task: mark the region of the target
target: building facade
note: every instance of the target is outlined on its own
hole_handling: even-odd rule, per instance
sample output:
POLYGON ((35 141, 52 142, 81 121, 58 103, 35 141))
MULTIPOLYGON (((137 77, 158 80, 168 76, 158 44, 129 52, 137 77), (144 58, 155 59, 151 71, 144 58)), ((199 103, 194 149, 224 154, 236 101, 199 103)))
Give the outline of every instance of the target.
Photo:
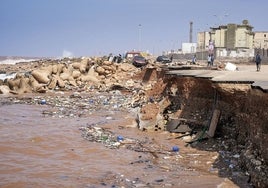
POLYGON ((260 31, 258 32, 254 32, 255 36, 254 34, 254 43, 253 45, 255 49, 268 49, 268 31, 264 32, 266 31, 260 31))
POLYGON ((254 56, 253 45, 254 37, 253 26, 249 25, 247 20, 244 20, 242 24, 230 24, 224 25, 217 27, 211 28, 210 35, 210 39, 214 42, 215 48, 215 53, 216 57, 227 56, 237 57, 242 56, 250 57, 254 56))
POLYGON ((197 52, 202 51, 208 48, 209 43, 210 39, 210 33, 206 31, 202 32, 198 32, 197 35, 197 52))
POLYGON ((196 52, 197 44, 195 43, 182 43, 182 52, 183 54, 190 53, 195 53, 196 52))

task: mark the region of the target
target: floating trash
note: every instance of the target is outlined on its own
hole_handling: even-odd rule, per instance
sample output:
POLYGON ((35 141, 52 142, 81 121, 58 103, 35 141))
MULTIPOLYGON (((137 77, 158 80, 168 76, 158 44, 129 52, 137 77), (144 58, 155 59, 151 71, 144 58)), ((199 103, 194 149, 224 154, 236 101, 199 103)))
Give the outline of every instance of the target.
POLYGON ((121 143, 117 141, 117 137, 111 132, 105 129, 99 127, 93 126, 89 126, 87 127, 83 127, 79 129, 82 130, 82 137, 88 140, 89 141, 94 142, 98 142, 103 144, 107 147, 111 148, 112 149, 118 148, 120 144, 121 143))

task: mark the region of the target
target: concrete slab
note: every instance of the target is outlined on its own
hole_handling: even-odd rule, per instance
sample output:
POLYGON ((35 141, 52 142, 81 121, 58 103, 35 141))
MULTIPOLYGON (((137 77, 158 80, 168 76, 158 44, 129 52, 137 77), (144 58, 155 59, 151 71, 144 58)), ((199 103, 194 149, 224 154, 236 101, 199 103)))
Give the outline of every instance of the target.
POLYGON ((237 65, 238 70, 235 71, 219 70, 208 69, 208 67, 204 67, 204 69, 192 67, 168 67, 166 74, 174 75, 179 76, 185 76, 201 78, 208 79, 212 80, 214 82, 218 82, 239 83, 247 83, 252 84, 252 88, 253 87, 259 88, 266 92, 268 91, 268 65, 262 65, 261 70, 262 71, 257 72, 256 69, 256 65, 254 64, 252 65, 237 65))

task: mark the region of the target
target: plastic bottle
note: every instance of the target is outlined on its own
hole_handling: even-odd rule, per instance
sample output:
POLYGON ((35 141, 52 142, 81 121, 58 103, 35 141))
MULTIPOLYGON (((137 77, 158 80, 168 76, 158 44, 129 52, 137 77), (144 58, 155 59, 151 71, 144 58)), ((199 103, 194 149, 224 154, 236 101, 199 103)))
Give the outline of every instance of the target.
POLYGON ((119 135, 118 137, 117 135, 117 141, 119 142, 124 140, 123 136, 119 135))
POLYGON ((46 100, 44 99, 43 98, 40 102, 41 106, 42 105, 46 104, 46 100))
POLYGON ((179 147, 177 146, 173 146, 172 149, 173 152, 179 152, 179 147))

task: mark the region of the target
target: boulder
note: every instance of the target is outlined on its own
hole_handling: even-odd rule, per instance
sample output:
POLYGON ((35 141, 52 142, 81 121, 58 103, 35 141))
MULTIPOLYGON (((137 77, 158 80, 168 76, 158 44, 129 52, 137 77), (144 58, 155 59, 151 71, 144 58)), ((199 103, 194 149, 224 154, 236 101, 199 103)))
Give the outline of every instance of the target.
POLYGON ((87 74, 89 75, 82 75, 78 78, 83 82, 87 82, 90 81, 95 83, 99 83, 100 81, 94 76, 87 74))
POLYGON ((81 76, 81 72, 78 70, 74 70, 72 73, 72 77, 75 79, 79 78, 81 76))
POLYGON ((7 82, 8 85, 11 90, 17 90, 19 87, 20 79, 16 78, 12 79, 8 79, 7 82))
POLYGON ((89 69, 89 59, 86 58, 82 60, 81 63, 81 64, 79 69, 81 73, 86 73, 89 69))
POLYGON ((70 65, 75 69, 79 69, 80 70, 81 63, 79 62, 75 62, 70 65))
POLYGON ((104 75, 105 73, 105 69, 103 67, 99 66, 97 67, 96 67, 95 71, 100 75, 104 75))
POLYGON ((102 65, 105 65, 109 66, 113 64, 113 62, 109 61, 103 61, 102 65))
POLYGON ((17 94, 27 93, 31 93, 32 91, 32 89, 29 84, 29 78, 26 78, 24 77, 20 79, 19 88, 17 92, 19 93, 17 94))
POLYGON ((69 80, 73 80, 72 74, 73 72, 73 67, 71 66, 67 67, 69 68, 64 67, 66 68, 63 68, 61 75, 60 73, 60 78, 64 81, 69 80))
POLYGON ((68 72, 64 72, 60 74, 60 78, 64 81, 67 80, 71 79, 69 78, 73 76, 68 72))
POLYGON ((126 63, 121 63, 123 64, 119 64, 121 65, 117 68, 124 72, 132 71, 130 70, 136 69, 132 64, 126 63))
POLYGON ((42 94, 44 91, 43 91, 45 88, 46 84, 40 84, 32 75, 29 79, 29 85, 31 86, 32 90, 33 91, 37 92, 41 90, 42 90, 42 94))
POLYGON ((1 85, 0 88, 0 94, 4 94, 5 95, 9 94, 10 90, 10 88, 6 85, 1 85))
POLYGON ((48 85, 48 89, 50 89, 51 90, 56 88, 57 84, 57 79, 54 77, 52 77, 51 81, 48 85))
POLYGON ((60 88, 64 88, 65 87, 65 83, 59 76, 55 76, 56 80, 57 80, 57 84, 60 88))
POLYGON ((58 70, 58 64, 57 66, 56 64, 52 66, 52 74, 57 74, 58 70))
POLYGON ((60 75, 62 73, 64 68, 66 68, 65 64, 58 64, 57 67, 57 73, 55 74, 60 75))
POLYGON ((40 83, 48 84, 50 81, 51 75, 53 71, 53 67, 51 66, 47 66, 49 67, 43 67, 40 69, 33 70, 32 73, 31 73, 34 78, 40 83))

